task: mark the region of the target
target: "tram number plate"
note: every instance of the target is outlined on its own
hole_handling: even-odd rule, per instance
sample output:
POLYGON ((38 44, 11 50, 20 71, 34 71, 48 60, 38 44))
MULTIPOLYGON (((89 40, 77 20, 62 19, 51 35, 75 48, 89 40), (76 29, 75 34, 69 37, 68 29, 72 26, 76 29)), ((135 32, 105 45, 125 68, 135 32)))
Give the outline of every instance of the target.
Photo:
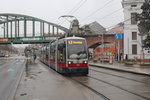
POLYGON ((77 64, 78 67, 80 64, 77 64))

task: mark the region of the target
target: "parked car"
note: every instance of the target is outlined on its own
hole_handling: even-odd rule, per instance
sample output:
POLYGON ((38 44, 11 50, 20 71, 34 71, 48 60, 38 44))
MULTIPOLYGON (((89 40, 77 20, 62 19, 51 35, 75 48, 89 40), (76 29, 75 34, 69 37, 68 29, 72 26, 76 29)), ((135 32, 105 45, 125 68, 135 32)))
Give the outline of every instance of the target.
POLYGON ((9 57, 8 53, 7 55, 6 53, 5 57, 9 57))
POLYGON ((1 53, 0 52, 0 57, 5 57, 5 54, 1 53))

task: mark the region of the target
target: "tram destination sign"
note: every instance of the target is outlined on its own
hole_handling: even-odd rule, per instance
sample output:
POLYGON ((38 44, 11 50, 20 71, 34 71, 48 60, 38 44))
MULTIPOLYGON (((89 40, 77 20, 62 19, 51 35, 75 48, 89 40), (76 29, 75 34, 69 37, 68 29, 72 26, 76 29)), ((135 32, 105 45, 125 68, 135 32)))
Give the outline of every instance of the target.
POLYGON ((83 41, 76 41, 70 40, 69 39, 68 44, 83 44, 83 41))

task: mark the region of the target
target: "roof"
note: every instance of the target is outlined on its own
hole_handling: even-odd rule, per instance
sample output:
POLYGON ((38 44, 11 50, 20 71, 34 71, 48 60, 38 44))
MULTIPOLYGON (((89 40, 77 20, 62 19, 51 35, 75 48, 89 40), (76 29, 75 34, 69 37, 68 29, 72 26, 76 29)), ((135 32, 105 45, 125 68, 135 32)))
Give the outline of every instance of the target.
POLYGON ((101 34, 106 33, 106 29, 101 25, 97 22, 95 22, 97 21, 93 22, 87 25, 84 25, 83 28, 86 26, 89 26, 90 33, 87 34, 101 34))
POLYGON ((111 29, 106 33, 109 34, 121 33, 125 33, 124 32, 123 30, 124 30, 122 26, 120 27, 116 27, 111 29))
POLYGON ((123 27, 118 27, 111 29, 111 32, 119 33, 123 33, 123 27))
POLYGON ((81 37, 77 37, 73 36, 74 37, 67 37, 62 39, 85 39, 81 37))

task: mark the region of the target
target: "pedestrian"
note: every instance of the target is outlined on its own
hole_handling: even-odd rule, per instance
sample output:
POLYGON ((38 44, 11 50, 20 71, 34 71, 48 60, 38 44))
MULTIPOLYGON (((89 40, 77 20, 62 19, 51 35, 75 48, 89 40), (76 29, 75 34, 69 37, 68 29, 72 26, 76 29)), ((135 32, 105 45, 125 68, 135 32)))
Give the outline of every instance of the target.
POLYGON ((92 59, 92 52, 89 52, 89 58, 92 59))
POLYGON ((125 60, 128 60, 128 55, 126 54, 125 56, 125 60))
POLYGON ((34 61, 35 63, 36 58, 36 54, 33 55, 34 61))

